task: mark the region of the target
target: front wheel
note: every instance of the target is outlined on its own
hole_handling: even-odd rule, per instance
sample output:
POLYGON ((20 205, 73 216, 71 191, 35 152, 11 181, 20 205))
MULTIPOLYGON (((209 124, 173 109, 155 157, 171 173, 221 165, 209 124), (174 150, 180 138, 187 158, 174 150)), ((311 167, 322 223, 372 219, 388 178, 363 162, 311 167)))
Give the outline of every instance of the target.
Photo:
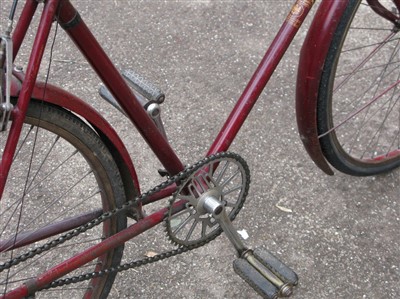
MULTIPOLYGON (((31 250, 48 242, 107 211, 122 205, 125 201, 124 189, 118 169, 109 151, 96 133, 85 123, 69 111, 53 105, 31 100, 17 149, 0 204, 0 264, 5 263, 31 250)), ((98 226, 54 248, 0 273, 0 296, 21 285, 26 281, 91 246, 127 227, 125 215, 119 215, 104 222, 98 226)), ((106 298, 117 274, 113 273, 87 281, 38 293, 36 298, 106 298)), ((123 246, 110 251, 70 274, 72 276, 118 266, 122 257, 123 246)), ((0 150, 4 149, 7 132, 0 132, 0 150)))
MULTIPOLYGON (((317 114, 318 131, 323 152, 327 160, 337 169, 347 174, 363 176, 379 174, 392 170, 400 165, 400 49, 399 30, 393 24, 374 12, 366 1, 356 0, 350 0, 348 5, 338 24, 324 64, 319 91, 317 114)), ((396 11, 394 4, 392 10, 396 11)))

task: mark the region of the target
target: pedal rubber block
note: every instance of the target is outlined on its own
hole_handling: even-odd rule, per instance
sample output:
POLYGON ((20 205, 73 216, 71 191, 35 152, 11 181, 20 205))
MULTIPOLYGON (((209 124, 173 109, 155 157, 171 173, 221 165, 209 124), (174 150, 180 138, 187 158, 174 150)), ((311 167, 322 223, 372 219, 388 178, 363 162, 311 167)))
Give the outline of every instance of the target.
POLYGON ((260 248, 258 248, 253 251, 254 256, 266 267, 282 280, 287 283, 289 283, 295 287, 298 283, 298 277, 296 273, 292 269, 286 265, 267 250, 260 248))
POLYGON ((268 280, 263 276, 251 265, 250 265, 248 261, 242 258, 238 258, 233 263, 234 271, 243 279, 260 295, 264 298, 269 299, 274 299, 278 298, 279 289, 276 287, 268 280))

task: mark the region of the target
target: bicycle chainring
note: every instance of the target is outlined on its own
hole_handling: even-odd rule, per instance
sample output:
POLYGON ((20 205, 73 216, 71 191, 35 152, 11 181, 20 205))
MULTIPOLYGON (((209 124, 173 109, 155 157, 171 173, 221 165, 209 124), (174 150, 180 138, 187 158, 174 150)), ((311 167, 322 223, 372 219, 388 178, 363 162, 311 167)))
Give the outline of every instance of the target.
POLYGON ((224 205, 227 213, 232 221, 233 221, 243 206, 248 192, 250 181, 250 172, 246 163, 243 158, 236 154, 228 152, 224 152, 212 156, 199 167, 196 167, 181 183, 178 189, 170 201, 169 211, 165 221, 167 235, 174 244, 181 246, 191 246, 203 243, 207 243, 217 237, 222 231, 216 220, 202 208, 202 199, 211 194, 220 200, 224 205))

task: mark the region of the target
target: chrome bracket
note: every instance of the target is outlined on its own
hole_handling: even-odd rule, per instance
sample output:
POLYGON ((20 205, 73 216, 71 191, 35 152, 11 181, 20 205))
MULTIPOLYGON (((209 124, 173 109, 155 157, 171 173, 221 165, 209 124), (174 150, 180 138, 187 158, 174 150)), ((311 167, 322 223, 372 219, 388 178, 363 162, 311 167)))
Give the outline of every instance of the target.
POLYGON ((197 206, 198 211, 202 211, 203 210, 212 215, 213 218, 217 221, 224 232, 235 249, 240 258, 248 249, 243 243, 240 237, 228 216, 225 207, 224 203, 218 200, 219 195, 217 190, 213 189, 201 196, 197 206), (212 194, 216 192, 218 194, 212 194))
POLYGON ((12 58, 13 60, 12 49, 13 47, 11 38, 8 36, 1 36, 0 51, 0 62, 3 62, 0 68, 0 131, 6 130, 10 117, 13 107, 11 103, 11 92, 12 70, 12 58))

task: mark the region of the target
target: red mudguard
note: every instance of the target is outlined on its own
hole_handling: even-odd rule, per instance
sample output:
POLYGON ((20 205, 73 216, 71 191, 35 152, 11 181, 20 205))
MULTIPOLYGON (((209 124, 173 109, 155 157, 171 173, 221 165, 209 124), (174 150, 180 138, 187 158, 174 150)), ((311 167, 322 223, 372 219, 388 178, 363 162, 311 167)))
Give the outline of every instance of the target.
POLYGON ((340 17, 343 13, 348 3, 348 0, 335 1, 329 0, 324 0, 320 5, 306 37, 301 51, 298 72, 296 92, 296 109, 298 128, 301 139, 308 153, 317 166, 327 174, 333 175, 333 171, 325 159, 320 146, 317 129, 317 101, 323 64, 326 56, 335 30, 338 24, 340 17))
MULTIPOLYGON (((39 99, 43 99, 44 94, 44 101, 63 107, 73 112, 86 120, 97 130, 101 132, 108 139, 106 143, 114 157, 119 162, 118 165, 125 184, 132 185, 140 192, 139 184, 136 172, 134 166, 127 150, 123 143, 115 131, 107 121, 89 105, 80 99, 62 89, 47 83, 46 88, 43 83, 38 82, 35 86, 33 91, 32 98, 39 99), (117 151, 118 156, 115 155, 117 151), (47 89, 44 91, 44 87, 47 89)), ((23 79, 24 74, 20 73, 13 77, 11 91, 11 97, 18 97, 21 87, 21 82, 23 79)), ((126 190, 128 191, 128 193, 133 191, 126 190)))

